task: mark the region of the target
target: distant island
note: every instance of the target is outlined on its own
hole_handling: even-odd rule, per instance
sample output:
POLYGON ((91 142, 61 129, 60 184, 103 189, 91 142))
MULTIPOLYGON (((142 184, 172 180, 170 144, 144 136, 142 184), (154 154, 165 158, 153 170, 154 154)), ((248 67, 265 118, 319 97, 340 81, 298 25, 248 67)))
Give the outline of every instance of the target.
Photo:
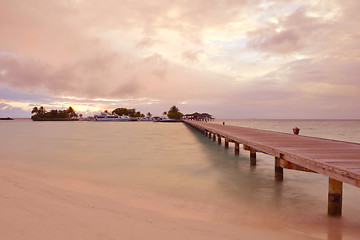
POLYGON ((34 107, 30 113, 35 114, 30 118, 34 121, 77 121, 79 120, 78 116, 74 110, 71 106, 69 107, 65 110, 52 110, 48 112, 43 106, 39 107, 40 108, 34 107))
POLYGON ((12 118, 8 117, 6 118, 0 118, 0 120, 15 120, 12 118))
MULTIPOLYGON (((31 118, 34 121, 99 121, 143 121, 166 122, 180 122, 184 119, 202 121, 210 121, 215 119, 208 113, 200 113, 196 112, 192 114, 185 114, 181 113, 178 107, 174 105, 168 111, 164 111, 162 116, 153 116, 149 111, 146 115, 134 109, 122 108, 117 108, 111 111, 106 110, 99 115, 90 116, 83 118, 82 114, 77 114, 71 106, 64 110, 57 110, 55 109, 48 111, 42 106, 38 108, 39 107, 34 107, 31 112, 32 115, 31 118)), ((9 118, 1 120, 10 120, 9 118)))

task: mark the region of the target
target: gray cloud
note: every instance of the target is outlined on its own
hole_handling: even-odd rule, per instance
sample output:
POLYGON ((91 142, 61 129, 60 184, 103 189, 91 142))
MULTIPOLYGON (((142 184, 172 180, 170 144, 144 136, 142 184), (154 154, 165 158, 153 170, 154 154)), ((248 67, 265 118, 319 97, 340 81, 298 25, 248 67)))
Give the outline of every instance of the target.
POLYGON ((289 53, 300 50, 305 47, 308 43, 308 39, 312 37, 312 35, 318 31, 323 27, 327 26, 327 23, 323 23, 318 19, 306 15, 306 8, 299 8, 294 12, 290 15, 286 17, 279 17, 279 23, 268 23, 266 27, 249 32, 250 41, 248 42, 248 46, 259 50, 265 52, 284 54, 289 53))
POLYGON ((203 51, 202 50, 192 51, 188 50, 190 51, 186 51, 181 54, 181 57, 183 61, 190 63, 198 62, 199 54, 203 53, 203 51))

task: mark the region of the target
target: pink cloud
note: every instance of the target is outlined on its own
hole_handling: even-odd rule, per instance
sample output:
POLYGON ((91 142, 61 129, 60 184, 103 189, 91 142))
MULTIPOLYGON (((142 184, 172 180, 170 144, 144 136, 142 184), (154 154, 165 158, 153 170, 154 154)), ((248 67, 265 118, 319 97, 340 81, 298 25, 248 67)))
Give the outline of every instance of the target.
POLYGON ((197 50, 199 51, 186 51, 181 54, 182 60, 186 61, 184 62, 189 62, 189 63, 193 62, 197 62, 200 54, 204 52, 201 50, 197 50))
POLYGON ((306 9, 302 8, 299 8, 290 15, 286 17, 280 17, 279 23, 268 23, 266 27, 261 28, 254 31, 249 32, 250 42, 247 44, 251 47, 259 50, 265 52, 284 54, 299 51, 306 46, 309 42, 309 38, 311 38, 314 33, 324 27, 327 27, 328 23, 322 23, 320 20, 313 17, 306 16, 306 9))
POLYGON ((268 34, 270 35, 264 37, 264 36, 253 39, 250 43, 249 46, 266 52, 267 51, 279 53, 287 53, 298 50, 302 47, 300 41, 299 37, 296 33, 296 32, 291 30, 287 30, 279 33, 268 34))
POLYGON ((39 92, 54 96, 73 96, 90 99, 99 98, 122 99, 158 99, 163 104, 184 102, 206 108, 214 105, 219 112, 232 112, 240 108, 250 114, 272 111, 269 115, 279 113, 280 109, 292 113, 291 107, 295 106, 307 113, 321 109, 331 109, 324 103, 339 102, 355 115, 351 109, 352 103, 359 102, 359 87, 360 25, 359 16, 360 4, 356 1, 332 1, 328 4, 312 6, 303 1, 279 1, 264 10, 258 6, 262 1, 229 0, 223 1, 208 0, 192 1, 188 0, 122 1, 113 0, 95 1, 60 1, 28 0, 1 1, 0 18, 0 88, 5 86, 29 92, 39 92), (339 14, 332 19, 323 18, 319 11, 331 12, 333 5, 339 8, 339 14), (304 87, 326 85, 329 89, 320 93, 304 87), (348 88, 352 90, 350 95, 342 91, 348 88), (295 57, 304 58, 300 61, 294 61, 295 57), (242 69, 251 64, 251 70, 242 69), (272 17, 277 21, 266 21, 272 17), (263 65, 272 70, 264 70, 263 65), (336 86, 341 90, 333 91, 336 86))

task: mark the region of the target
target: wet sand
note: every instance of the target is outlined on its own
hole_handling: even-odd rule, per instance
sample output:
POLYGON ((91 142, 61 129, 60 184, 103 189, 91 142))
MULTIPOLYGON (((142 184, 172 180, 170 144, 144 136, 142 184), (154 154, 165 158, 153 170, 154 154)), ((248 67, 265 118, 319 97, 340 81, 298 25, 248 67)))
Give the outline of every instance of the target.
POLYGON ((1 208, 0 219, 0 239, 74 239, 182 239, 211 239, 313 239, 303 234, 283 229, 277 224, 258 225, 249 223, 235 223, 224 221, 217 211, 214 215, 213 207, 205 204, 188 202, 168 196, 125 188, 121 189, 82 181, 75 179, 64 179, 43 175, 35 174, 29 170, 1 167, 0 172, 0 204, 1 208))

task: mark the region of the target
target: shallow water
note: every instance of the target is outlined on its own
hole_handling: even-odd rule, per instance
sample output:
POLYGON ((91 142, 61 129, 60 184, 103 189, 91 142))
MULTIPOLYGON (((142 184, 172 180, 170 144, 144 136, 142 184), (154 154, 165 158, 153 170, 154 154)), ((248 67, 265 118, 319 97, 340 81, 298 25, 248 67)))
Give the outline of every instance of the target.
MULTIPOLYGON (((327 207, 327 178, 321 175, 300 172, 288 170, 284 172, 284 182, 278 183, 273 180, 273 156, 258 154, 256 167, 250 167, 248 152, 241 152, 240 156, 234 156, 232 144, 227 150, 213 142, 195 130, 181 123, 123 122, 33 122, 29 120, 0 121, 0 165, 15 167, 61 178, 78 179, 99 184, 127 187, 146 190, 216 207, 208 209, 218 215, 223 214, 221 218, 235 223, 243 221, 258 223, 278 221, 282 226, 319 239, 356 239, 360 234, 360 189, 344 183, 343 218, 330 218, 326 215, 327 207)), ((225 120, 219 119, 214 122, 241 126, 288 132, 295 126, 300 128, 300 134, 356 142, 360 143, 360 121, 300 120, 225 120)))

